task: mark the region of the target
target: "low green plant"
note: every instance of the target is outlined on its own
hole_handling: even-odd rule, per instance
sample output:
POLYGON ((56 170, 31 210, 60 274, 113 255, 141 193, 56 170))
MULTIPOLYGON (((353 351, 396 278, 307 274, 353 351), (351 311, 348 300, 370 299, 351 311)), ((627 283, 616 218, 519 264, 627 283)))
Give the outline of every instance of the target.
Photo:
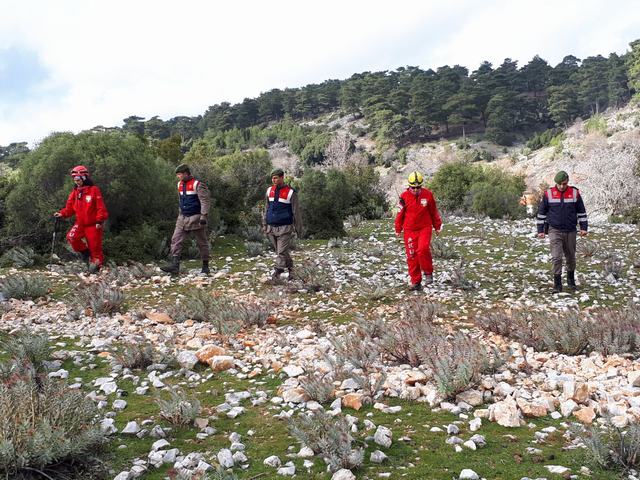
POLYGON ((6 277, 0 280, 0 295, 6 299, 13 298, 22 300, 27 299, 34 299, 44 296, 49 292, 50 284, 48 280, 42 275, 35 275, 18 274, 6 277))
POLYGON ((619 471, 626 471, 640 467, 640 425, 634 423, 624 428, 616 427, 609 418, 605 417, 606 419, 603 425, 593 426, 580 430, 574 428, 574 432, 580 439, 585 446, 588 457, 593 463, 608 470, 619 471))
POLYGON ((73 301, 76 307, 82 310, 90 308, 95 315, 105 314, 110 315, 121 311, 125 298, 124 292, 119 288, 108 284, 104 282, 99 282, 87 286, 83 286, 77 289, 74 296, 73 301))
POLYGON ((248 256, 251 257, 260 256, 265 254, 265 250, 264 246, 262 242, 250 241, 246 241, 244 244, 248 256))
POLYGON ((608 135, 607 134, 607 124, 606 120, 602 114, 598 113, 593 115, 585 122, 584 126, 586 133, 598 133, 604 136, 608 135))
POLYGON ((181 389, 170 387, 168 390, 168 398, 157 397, 156 400, 160 410, 160 416, 174 425, 181 426, 191 425, 201 412, 201 405, 197 398, 188 396, 181 389))
POLYGON ((0 438, 0 476, 13 479, 42 478, 71 478, 65 476, 74 470, 79 476, 73 478, 94 478, 92 473, 78 474, 79 470, 95 461, 100 455, 107 438, 99 426, 99 416, 93 401, 86 398, 85 393, 76 389, 69 389, 64 381, 48 379, 46 375, 38 375, 32 370, 16 368, 11 375, 1 377, 0 385, 0 438))
POLYGON ((6 352, 12 360, 19 364, 28 364, 34 367, 35 371, 42 371, 44 368, 44 362, 50 358, 51 354, 51 349, 49 343, 49 336, 45 333, 21 331, 10 336, 4 341, 0 342, 0 348, 6 352))
POLYGON ((143 369, 154 363, 154 359, 156 355, 156 351, 153 345, 147 343, 131 342, 123 345, 121 350, 114 355, 114 361, 118 364, 129 369, 143 369))
POLYGON ((289 422, 289 428, 291 435, 297 439, 301 444, 308 447, 324 459, 332 473, 342 468, 351 469, 358 468, 363 463, 364 452, 360 449, 353 449, 353 439, 351 435, 349 422, 341 415, 332 416, 322 409, 310 414, 305 414, 292 418, 289 422))
POLYGON ((0 266, 3 267, 27 268, 32 266, 38 262, 39 257, 31 247, 15 247, 6 251, 0 258, 0 266))

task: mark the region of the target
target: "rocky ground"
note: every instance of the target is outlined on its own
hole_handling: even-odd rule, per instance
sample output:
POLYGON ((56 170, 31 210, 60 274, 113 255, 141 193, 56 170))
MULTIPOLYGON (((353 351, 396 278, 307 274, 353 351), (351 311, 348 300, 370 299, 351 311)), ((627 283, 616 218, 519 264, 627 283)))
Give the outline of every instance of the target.
MULTIPOLYGON (((7 336, 22 330, 48 332, 54 349, 49 376, 64 378, 75 388, 82 389, 102 409, 102 427, 111 434, 113 479, 166 479, 170 469, 189 475, 221 466, 241 478, 411 478, 415 479, 616 478, 593 464, 569 428, 572 423, 596 424, 607 411, 621 428, 640 419, 640 364, 631 356, 591 354, 572 356, 521 348, 520 344, 478 328, 474 320, 493 311, 526 309, 551 312, 574 308, 588 310, 606 306, 617 308, 640 301, 638 231, 634 225, 594 225, 578 259, 578 292, 551 296, 548 244, 535 238, 533 221, 508 222, 448 217, 439 243, 434 285, 420 293, 409 293, 402 244, 395 236, 389 219, 350 227, 348 238, 329 241, 304 241, 294 257, 300 267, 307 261, 320 266, 315 282, 268 283, 271 255, 247 258, 242 242, 234 237, 219 238, 214 247, 216 270, 206 278, 193 269, 173 278, 156 273, 127 281, 106 268, 97 280, 73 273, 66 267, 51 264, 45 272, 54 286, 49 297, 35 301, 5 301, 0 326, 7 336), (466 391, 446 401, 425 365, 409 366, 379 355, 372 363, 369 377, 382 379, 371 400, 356 378, 363 376, 357 368, 335 382, 333 398, 318 403, 303 387, 308 377, 331 370, 338 340, 346 336, 358 315, 366 322, 394 322, 416 297, 438 304, 437 322, 510 354, 505 364, 466 391), (355 448, 364 450, 364 462, 359 469, 327 473, 324 460, 289 434, 288 420, 321 409, 348 422, 355 448), (222 336, 211 323, 177 319, 173 305, 196 289, 232 296, 239 304, 267 306, 270 314, 267 323, 222 336), (125 298, 123 311, 107 316, 72 304, 73 292, 99 280, 121 285, 125 298), (203 408, 194 424, 177 428, 160 417, 156 400, 176 385, 199 400, 203 408), (148 342, 176 358, 142 370, 128 370, 114 361, 124 344, 148 342)), ((15 274, 15 270, 4 270, 2 276, 15 274)))

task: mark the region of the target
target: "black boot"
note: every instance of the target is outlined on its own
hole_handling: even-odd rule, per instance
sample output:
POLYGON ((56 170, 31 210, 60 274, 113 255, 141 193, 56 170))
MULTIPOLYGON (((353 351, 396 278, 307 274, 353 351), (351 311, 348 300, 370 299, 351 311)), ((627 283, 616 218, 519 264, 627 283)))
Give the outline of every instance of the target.
POLYGON ((273 272, 271 278, 271 280, 275 281, 279 280, 279 279, 281 275, 284 271, 284 269, 276 267, 273 272))
POLYGON ((567 271, 567 287, 571 290, 575 291, 578 288, 575 282, 575 271, 567 271))
POLYGON ((180 257, 176 256, 173 256, 170 263, 160 267, 161 270, 165 272, 173 274, 177 274, 179 273, 180 263, 180 257))
POLYGON ((554 283, 553 294, 562 292, 562 284, 561 275, 554 275, 554 283))
POLYGON ((202 274, 206 274, 208 275, 210 273, 209 262, 208 260, 203 260, 202 263, 202 267, 201 272, 202 274))
POLYGON ((422 290, 422 286, 421 282, 417 282, 419 283, 413 284, 409 287, 409 291, 420 291, 422 290))
POLYGON ((83 261, 88 267, 89 265, 90 257, 90 253, 89 249, 87 249, 82 251, 81 250, 80 254, 83 261))
POLYGON ((293 281, 295 277, 294 278, 293 268, 289 268, 288 271, 288 275, 287 280, 289 281, 293 281))

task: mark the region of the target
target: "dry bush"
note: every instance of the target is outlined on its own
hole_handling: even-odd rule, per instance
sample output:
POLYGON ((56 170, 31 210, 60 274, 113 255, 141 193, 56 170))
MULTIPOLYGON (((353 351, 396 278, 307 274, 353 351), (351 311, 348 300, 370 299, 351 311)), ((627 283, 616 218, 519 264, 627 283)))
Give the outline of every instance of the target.
POLYGON ((0 266, 5 267, 27 268, 32 266, 38 261, 38 256, 31 247, 15 247, 6 251, 0 258, 0 266))
POLYGON ((513 339, 538 351, 553 351, 569 355, 576 355, 597 351, 604 355, 632 353, 636 355, 640 348, 640 308, 636 305, 630 305, 623 309, 603 309, 584 314, 574 310, 556 313, 529 311, 497 312, 477 317, 476 322, 481 328, 513 339))
POLYGON ((335 388, 333 383, 334 379, 333 375, 329 372, 324 373, 317 371, 312 368, 306 368, 305 371, 310 372, 307 376, 299 377, 300 385, 310 398, 322 404, 329 402, 335 398, 335 388))
POLYGON ((640 182, 637 167, 640 156, 640 146, 635 142, 607 145, 605 141, 587 149, 585 157, 579 164, 580 170, 586 173, 584 181, 580 184, 582 189, 589 200, 590 209, 594 214, 619 215, 640 203, 640 182))
POLYGON ((599 244, 595 241, 583 239, 578 243, 576 248, 579 255, 583 257, 588 258, 595 256, 599 249, 599 244))
POLYGON ((611 423, 610 418, 601 426, 594 426, 581 430, 573 429, 575 433, 585 445, 589 460, 605 469, 626 471, 640 466, 640 425, 634 423, 623 429, 617 427, 611 423))
POLYGON ((349 469, 358 468, 362 463, 364 454, 362 450, 352 448, 353 439, 350 433, 350 426, 347 420, 340 415, 332 416, 324 411, 320 410, 309 414, 303 414, 296 418, 292 418, 289 422, 289 428, 291 435, 297 439, 301 444, 310 448, 318 455, 322 456, 332 473, 343 468, 349 469))
POLYGON ((144 369, 153 364, 156 356, 156 351, 152 344, 146 343, 133 342, 124 344, 121 351, 116 353, 114 356, 114 361, 125 368, 132 369, 144 369))
POLYGON ((432 239, 431 244, 431 251, 434 258, 439 259, 456 259, 461 258, 459 254, 455 249, 452 243, 438 237, 432 239))
POLYGON ((27 299, 35 299, 46 295, 49 291, 50 285, 48 280, 43 275, 36 275, 16 274, 4 278, 0 280, 0 297, 7 299, 13 298, 22 300, 27 299))
POLYGON ((603 261, 603 275, 605 278, 612 275, 614 279, 618 279, 622 277, 624 270, 624 264, 621 258, 613 254, 608 254, 603 261))
POLYGON ((316 292, 322 290, 327 290, 333 283, 332 277, 330 272, 331 270, 326 266, 309 260, 305 260, 295 268, 295 278, 306 290, 316 292))
POLYGON ((442 327, 434 326, 429 335, 416 340, 416 350, 423 364, 428 366, 436 382, 439 391, 447 398, 454 398, 457 394, 470 388, 478 383, 485 374, 493 372, 503 364, 510 354, 502 355, 496 348, 488 349, 480 340, 460 331, 450 334, 442 327))
POLYGON ((381 359, 381 353, 377 340, 380 336, 382 324, 374 321, 369 321, 363 318, 357 318, 355 325, 350 331, 343 335, 330 338, 329 340, 333 346, 338 365, 349 365, 352 369, 349 376, 357 383, 364 396, 363 403, 372 403, 386 378, 384 372, 377 366, 381 359))
POLYGON ((452 270, 451 275, 451 283, 454 287, 465 291, 469 291, 475 289, 475 284, 468 278, 466 270, 464 264, 464 260, 460 260, 459 264, 452 270))
POLYGON ((387 322, 384 330, 380 337, 379 344, 381 349, 384 354, 399 363, 406 364, 416 367, 420 365, 420 358, 416 349, 416 339, 432 335, 435 319, 440 310, 439 306, 421 299, 410 299, 403 307, 399 320, 387 322))
POLYGON ((199 401, 194 397, 187 396, 182 390, 169 387, 169 399, 164 399, 160 397, 155 398, 160 410, 160 416, 174 425, 181 426, 191 425, 201 412, 201 406, 199 401))
POLYGON ((350 227, 351 228, 357 228, 362 225, 364 219, 362 215, 358 213, 354 214, 352 214, 348 216, 347 215, 346 222, 350 227))
POLYGON ((251 257, 260 256, 265 254, 265 248, 262 242, 250 241, 246 241, 244 245, 247 253, 247 256, 251 257))
POLYGON ((124 292, 119 288, 104 282, 99 282, 89 285, 83 285, 77 289, 72 301, 76 307, 82 310, 89 308, 97 315, 102 314, 106 314, 110 315, 120 311, 124 302, 125 298, 124 292))
MULTIPOLYGON (((82 467, 95 461, 106 439, 100 427, 98 412, 93 402, 85 397, 85 393, 75 389, 69 389, 64 381, 48 379, 46 375, 39 375, 30 369, 24 369, 14 364, 11 374, 2 375, 0 381, 0 476, 13 479, 42 478, 68 478, 66 474, 73 471, 77 474, 82 467)), ((91 472, 85 472, 79 478, 93 478, 91 472)), ((8 369, 3 366, 1 370, 6 373, 8 369)))
POLYGON ((6 352, 13 361, 20 365, 30 364, 37 372, 44 370, 44 362, 51 357, 51 348, 49 344, 49 339, 47 333, 33 333, 25 331, 20 332, 12 335, 0 343, 0 348, 6 352))
POLYGON ((633 353, 631 354, 636 354, 640 349, 640 308, 636 305, 632 304, 621 310, 607 309, 595 311, 590 313, 590 320, 592 324, 591 334, 589 339, 590 349, 599 352, 604 355, 633 353))
POLYGON ((362 281, 358 286, 358 290, 362 296, 366 299, 370 301, 378 301, 388 297, 392 295, 393 291, 390 287, 386 285, 381 281, 371 282, 362 281))

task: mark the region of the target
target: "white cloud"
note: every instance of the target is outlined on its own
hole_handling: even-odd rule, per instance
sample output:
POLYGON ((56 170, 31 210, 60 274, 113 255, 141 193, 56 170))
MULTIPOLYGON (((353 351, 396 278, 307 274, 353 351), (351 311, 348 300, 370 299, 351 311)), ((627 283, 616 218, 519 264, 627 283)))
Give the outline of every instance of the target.
POLYGON ((448 2, 410 1, 243 1, 230 2, 149 0, 97 2, 74 0, 4 0, 0 22, 0 50, 15 46, 35 52, 50 75, 37 96, 9 106, 0 106, 0 145, 19 140, 36 141, 54 130, 79 130, 97 125, 119 125, 126 115, 171 117, 202 114, 208 106, 225 100, 236 102, 272 88, 294 87, 331 78, 344 78, 359 71, 389 69, 409 64, 426 68, 458 63, 474 70, 484 58, 498 64, 506 57, 519 59, 521 66, 537 53, 554 64, 568 53, 581 57, 599 53, 622 52, 640 29, 640 11, 633 1, 485 1, 457 0, 448 2))

